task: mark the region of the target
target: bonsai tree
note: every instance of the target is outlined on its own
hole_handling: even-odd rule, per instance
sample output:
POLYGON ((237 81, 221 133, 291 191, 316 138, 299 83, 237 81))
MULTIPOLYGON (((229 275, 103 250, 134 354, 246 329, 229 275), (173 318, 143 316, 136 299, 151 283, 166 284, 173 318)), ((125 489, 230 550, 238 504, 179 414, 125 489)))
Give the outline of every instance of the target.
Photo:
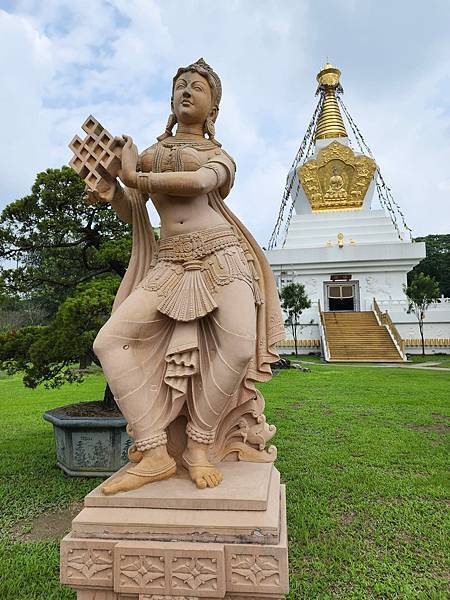
POLYGON ((420 332, 422 348, 422 355, 425 356, 425 350, 424 335, 423 331, 426 312, 429 306, 439 300, 440 294, 439 286, 433 278, 421 272, 419 272, 411 281, 409 285, 403 287, 408 300, 408 313, 413 313, 417 317, 420 332))
MULTIPOLYGON (((24 384, 32 389, 43 383, 47 387, 58 387, 64 383, 81 382, 85 373, 73 367, 82 356, 100 365, 92 350, 92 344, 99 329, 108 318, 120 279, 113 276, 104 276, 79 285, 72 296, 68 297, 60 306, 51 322, 45 325, 30 325, 0 333, 0 367, 9 374, 22 373, 24 384)), ((107 386, 103 400, 105 408, 116 409, 115 401, 107 386)))
POLYGON ((84 199, 85 182, 70 168, 65 166, 60 169, 49 169, 38 174, 30 194, 9 204, 0 215, 0 263, 4 265, 0 270, 0 295, 25 299, 45 309, 47 320, 53 318, 61 303, 74 292, 77 286, 100 276, 111 274, 120 279, 125 273, 131 249, 131 228, 119 219, 109 205, 103 203, 87 204, 84 199))
POLYGON ((285 321, 285 325, 289 326, 293 335, 296 357, 298 354, 298 347, 297 337, 300 324, 300 315, 302 314, 303 310, 310 307, 311 303, 306 294, 304 285, 299 283, 290 283, 282 288, 281 294, 282 306, 283 310, 287 313, 287 318, 285 321))
MULTIPOLYGON (((92 343, 99 329, 109 316, 115 293, 125 272, 131 249, 130 227, 118 219, 114 211, 106 204, 87 205, 84 199, 84 182, 69 166, 38 173, 30 195, 15 201, 5 208, 0 216, 0 262, 7 266, 0 267, 0 311, 2 315, 0 332, 0 368, 10 373, 22 372, 25 385, 35 387, 41 383, 53 387, 82 379, 83 374, 73 368, 74 363, 98 362, 92 351, 92 343), (33 306, 34 319, 26 318, 25 307, 33 306), (15 264, 14 268, 9 266, 12 260, 15 264)), ((112 408, 116 406, 108 387, 105 391, 104 401, 112 408)))

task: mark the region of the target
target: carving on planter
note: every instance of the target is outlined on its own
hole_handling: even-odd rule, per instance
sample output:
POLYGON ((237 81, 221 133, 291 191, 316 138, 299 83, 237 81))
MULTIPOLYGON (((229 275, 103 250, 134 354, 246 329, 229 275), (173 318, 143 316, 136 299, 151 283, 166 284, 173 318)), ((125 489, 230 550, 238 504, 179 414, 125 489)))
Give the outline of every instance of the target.
POLYGON ((178 590, 195 591, 199 590, 204 591, 215 591, 217 588, 217 560, 205 557, 193 558, 178 557, 173 559, 172 566, 172 583, 174 588, 178 590))
POLYGON ((165 588, 165 561, 164 557, 150 556, 122 555, 120 559, 120 581, 121 585, 128 585, 132 583, 139 587, 143 587, 150 584, 161 588, 165 588))
POLYGON ((97 584, 99 579, 110 581, 112 578, 112 573, 113 559, 111 550, 90 548, 86 549, 72 549, 68 551, 67 572, 67 577, 71 578, 75 576, 78 578, 83 578, 87 580, 94 580, 97 584))
POLYGON ((232 577, 232 583, 235 585, 247 585, 252 588, 255 586, 261 587, 268 586, 280 586, 280 568, 279 561, 275 556, 267 555, 233 554, 231 563, 232 577))

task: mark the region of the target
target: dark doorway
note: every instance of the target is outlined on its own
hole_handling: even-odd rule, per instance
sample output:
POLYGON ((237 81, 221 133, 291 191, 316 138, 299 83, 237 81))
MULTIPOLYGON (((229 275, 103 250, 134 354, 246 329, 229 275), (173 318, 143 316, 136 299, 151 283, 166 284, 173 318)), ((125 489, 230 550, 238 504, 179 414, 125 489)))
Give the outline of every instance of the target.
POLYGON ((326 302, 327 310, 330 311, 355 311, 359 310, 358 305, 358 282, 348 282, 342 283, 334 282, 332 283, 325 283, 326 302))
POLYGON ((335 311, 355 311, 354 302, 354 297, 351 298, 329 298, 329 310, 334 312, 335 311))

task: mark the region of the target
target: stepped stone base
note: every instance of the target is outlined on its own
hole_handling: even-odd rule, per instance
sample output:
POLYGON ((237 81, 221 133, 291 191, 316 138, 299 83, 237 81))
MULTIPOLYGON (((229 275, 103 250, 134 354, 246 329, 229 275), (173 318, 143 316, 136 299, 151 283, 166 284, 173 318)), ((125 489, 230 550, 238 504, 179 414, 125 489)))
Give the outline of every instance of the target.
POLYGON ((271 464, 241 463, 223 463, 224 482, 216 489, 197 490, 187 478, 186 472, 181 467, 175 479, 147 485, 137 490, 108 497, 101 495, 101 485, 85 498, 85 507, 73 521, 72 532, 63 539, 61 545, 61 581, 77 591, 77 600, 210 600, 220 598, 227 600, 281 600, 288 591, 288 568, 285 493, 284 485, 280 485, 279 473, 271 464))

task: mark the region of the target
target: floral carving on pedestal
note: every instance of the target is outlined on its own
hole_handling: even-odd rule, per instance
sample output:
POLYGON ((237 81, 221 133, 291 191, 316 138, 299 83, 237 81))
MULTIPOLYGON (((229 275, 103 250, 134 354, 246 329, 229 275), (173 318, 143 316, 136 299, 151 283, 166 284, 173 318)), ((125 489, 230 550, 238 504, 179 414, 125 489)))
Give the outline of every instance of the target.
POLYGON ((206 591, 215 591, 217 588, 217 560, 209 558, 186 558, 174 558, 172 565, 172 575, 173 587, 180 590, 193 591, 199 590, 206 591))
POLYGON ((165 562, 164 557, 127 555, 121 556, 120 569, 120 577, 122 586, 132 583, 141 588, 151 584, 151 585, 163 588, 165 587, 165 562))
POLYGON ((280 567, 278 559, 274 556, 268 555, 233 554, 231 563, 232 575, 232 583, 238 585, 259 586, 257 587, 271 586, 280 586, 280 579, 279 575, 280 567))
POLYGON ((87 549, 72 549, 68 551, 67 570, 67 577, 70 578, 74 577, 83 578, 87 580, 108 579, 112 578, 112 571, 113 559, 111 550, 106 550, 89 548, 87 549))

